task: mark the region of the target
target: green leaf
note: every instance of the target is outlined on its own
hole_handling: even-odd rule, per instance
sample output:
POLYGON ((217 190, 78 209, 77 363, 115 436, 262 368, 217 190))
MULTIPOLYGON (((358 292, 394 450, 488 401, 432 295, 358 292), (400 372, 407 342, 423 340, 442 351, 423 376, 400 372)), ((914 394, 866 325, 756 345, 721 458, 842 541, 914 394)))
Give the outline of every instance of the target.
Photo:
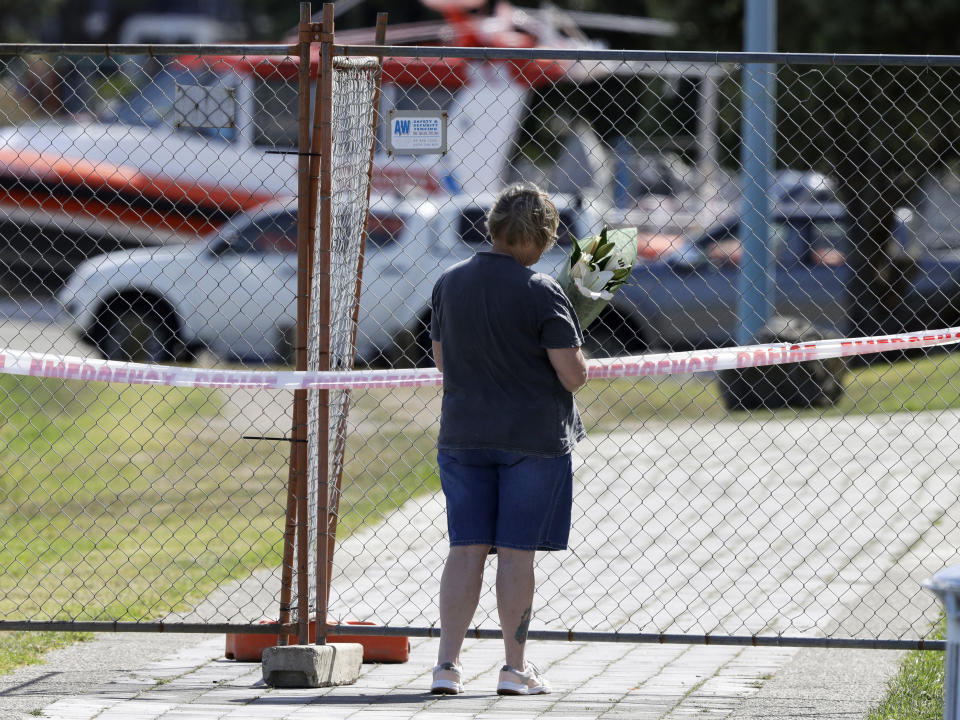
POLYGON ((615 244, 612 242, 602 242, 597 249, 596 253, 594 256, 594 260, 598 263, 609 255, 615 248, 615 244))
POLYGON ((631 268, 627 267, 623 267, 614 271, 612 281, 618 281, 627 278, 631 272, 631 268))
POLYGON ((583 254, 578 241, 574 241, 573 246, 571 251, 570 262, 571 269, 579 260, 582 255, 583 254))
POLYGON ((586 243, 583 247, 583 252, 591 254, 592 257, 596 252, 596 250, 600 242, 599 236, 593 236, 586 239, 585 243, 586 243))

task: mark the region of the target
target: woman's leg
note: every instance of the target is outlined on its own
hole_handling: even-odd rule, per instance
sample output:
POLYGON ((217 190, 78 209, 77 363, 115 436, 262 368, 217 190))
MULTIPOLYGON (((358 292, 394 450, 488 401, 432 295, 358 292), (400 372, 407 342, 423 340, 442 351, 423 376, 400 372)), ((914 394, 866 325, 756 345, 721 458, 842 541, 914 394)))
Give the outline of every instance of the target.
POLYGON ((498 555, 497 596, 507 664, 521 672, 525 667, 524 658, 525 643, 532 616, 535 581, 534 560, 536 551, 516 548, 566 549, 569 534, 572 502, 572 462, 570 454, 560 457, 548 458, 506 453, 498 474, 499 507, 495 542, 498 555))
POLYGON ((524 653, 527 634, 532 615, 535 581, 534 562, 535 552, 515 549, 497 547, 498 563, 496 586, 498 609, 505 647, 506 665, 522 671, 525 665, 524 653))
POLYGON ((440 584, 439 605, 441 632, 438 656, 438 665, 449 662, 459 665, 460 652, 464 638, 477 607, 482 586, 483 569, 490 546, 486 545, 451 546, 445 565, 440 584))

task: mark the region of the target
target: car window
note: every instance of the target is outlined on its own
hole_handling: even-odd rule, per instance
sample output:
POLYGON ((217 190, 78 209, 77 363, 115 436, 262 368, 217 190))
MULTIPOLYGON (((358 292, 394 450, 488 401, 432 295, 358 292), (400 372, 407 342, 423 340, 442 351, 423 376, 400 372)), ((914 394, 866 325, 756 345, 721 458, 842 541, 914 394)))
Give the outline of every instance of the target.
POLYGON ((220 138, 231 142, 236 136, 236 128, 221 128, 177 126, 174 106, 177 86, 203 85, 220 87, 226 84, 224 76, 209 69, 192 70, 173 65, 165 68, 152 67, 153 74, 148 76, 123 96, 112 101, 102 116, 103 121, 152 127, 163 126, 208 137, 220 138))
MULTIPOLYGON (((720 232, 712 233, 696 242, 705 258, 716 267, 735 266, 740 265, 743 259, 743 245, 739 236, 739 223, 720 232)), ((797 231, 790 223, 774 222, 769 227, 767 242, 773 253, 774 257, 783 262, 792 262, 796 251, 791 249, 792 238, 800 237, 797 231)))
MULTIPOLYGON (((846 225, 842 222, 830 219, 805 220, 799 223, 793 219, 771 223, 768 241, 775 257, 781 266, 786 267, 795 264, 836 266, 845 262, 846 225)), ((715 232, 701 238, 696 243, 703 257, 717 268, 740 265, 743 259, 743 247, 738 235, 738 224, 719 232, 715 232)))
MULTIPOLYGON (((229 252, 242 254, 293 253, 297 252, 297 214, 293 212, 284 212, 276 214, 260 216, 243 226, 231 237, 222 237, 215 241, 213 247, 218 254, 229 252)), ((406 224, 406 217, 393 213, 370 212, 367 227, 368 232, 367 241, 371 246, 380 249, 397 242, 406 224)))
POLYGON ((792 247, 801 236, 796 226, 789 222, 775 222, 770 225, 770 233, 768 239, 770 246, 773 250, 774 257, 780 264, 788 264, 794 261, 795 257, 792 247))
POLYGON ((493 243, 487 232, 486 225, 486 212, 482 209, 478 207, 471 207, 463 210, 460 217, 457 230, 458 234, 462 241, 472 246, 479 246, 485 243, 489 244, 493 243))
POLYGON ((844 248, 846 240, 846 225, 840 221, 828 218, 791 218, 787 222, 779 224, 780 234, 778 238, 782 251, 779 257, 781 265, 787 266, 798 264, 809 266, 823 265, 834 266, 842 264, 845 260, 844 248))
MULTIPOLYGON (((485 243, 492 245, 492 241, 487 231, 486 224, 486 210, 478 207, 472 207, 462 211, 458 227, 458 234, 462 241, 472 246, 479 246, 485 243)), ((559 210, 559 221, 556 244, 560 247, 571 248, 576 230, 576 216, 573 210, 559 210)))
POLYGON ((367 241, 369 245, 377 249, 383 249, 397 242, 406 224, 407 218, 398 214, 373 211, 369 213, 367 225, 367 241))
POLYGON ((282 212, 276 214, 259 216, 239 230, 226 250, 240 254, 294 253, 297 248, 297 215, 292 212, 282 212))
POLYGON ((576 220, 574 212, 570 210, 561 210, 559 213, 559 221, 556 244, 561 247, 570 248, 572 245, 576 231, 576 220))
POLYGON ((811 224, 809 243, 810 247, 808 259, 809 264, 835 266, 844 263, 846 259, 845 250, 847 235, 847 228, 845 223, 835 220, 817 220, 811 224))
POLYGON ((742 257, 742 247, 737 234, 737 226, 726 229, 722 232, 712 232, 696 242, 704 258, 716 267, 738 265, 742 257))
POLYGON ((298 144, 298 126, 297 122, 298 102, 298 92, 296 84, 282 78, 273 78, 269 79, 255 78, 254 89, 253 144, 274 147, 296 148, 298 144))

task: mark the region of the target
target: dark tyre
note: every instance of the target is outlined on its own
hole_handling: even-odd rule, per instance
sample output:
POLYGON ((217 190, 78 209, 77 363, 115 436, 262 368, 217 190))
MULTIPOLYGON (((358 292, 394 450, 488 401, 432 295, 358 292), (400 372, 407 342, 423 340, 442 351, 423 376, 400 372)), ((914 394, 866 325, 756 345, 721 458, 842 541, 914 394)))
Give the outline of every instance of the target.
MULTIPOLYGON (((720 394, 727 410, 743 410, 827 407, 834 404, 842 397, 847 365, 843 357, 830 360, 798 362, 759 367, 726 370, 719 372, 720 394)), ((774 316, 758 335, 757 344, 807 342, 839 337, 818 328, 801 318, 774 316)))
POLYGON ((145 301, 132 302, 118 298, 106 306, 98 317, 96 340, 97 347, 104 358, 111 360, 152 363, 169 362, 174 360, 176 335, 170 313, 161 306, 153 305, 145 301))
POLYGON ((430 338, 430 315, 428 310, 419 316, 411 326, 397 333, 394 337, 390 347, 381 352, 382 364, 390 368, 410 368, 429 367, 434 364, 432 354, 432 344, 430 338))
POLYGON ((418 320, 417 329, 410 355, 410 360, 413 366, 418 368, 429 367, 434 365, 430 332, 431 317, 429 312, 428 312, 418 320))
POLYGON ((418 318, 414 326, 408 333, 409 341, 402 351, 400 367, 428 367, 433 365, 432 350, 432 343, 430 337, 430 327, 431 319, 429 310, 418 318))
POLYGON ((600 315, 584 332, 584 338, 583 353, 590 358, 613 357, 638 354, 646 351, 647 345, 640 330, 613 308, 607 307, 600 315))

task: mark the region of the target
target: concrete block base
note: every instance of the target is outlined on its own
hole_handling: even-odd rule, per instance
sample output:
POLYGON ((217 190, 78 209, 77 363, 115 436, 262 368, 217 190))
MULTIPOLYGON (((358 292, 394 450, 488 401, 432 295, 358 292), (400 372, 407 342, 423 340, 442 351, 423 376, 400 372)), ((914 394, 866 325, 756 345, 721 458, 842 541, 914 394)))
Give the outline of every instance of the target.
POLYGON ((356 643, 338 643, 323 645, 297 645, 269 647, 264 650, 262 657, 262 670, 264 682, 274 687, 283 688, 308 688, 325 687, 355 683, 358 678, 363 658, 363 646, 356 643))

